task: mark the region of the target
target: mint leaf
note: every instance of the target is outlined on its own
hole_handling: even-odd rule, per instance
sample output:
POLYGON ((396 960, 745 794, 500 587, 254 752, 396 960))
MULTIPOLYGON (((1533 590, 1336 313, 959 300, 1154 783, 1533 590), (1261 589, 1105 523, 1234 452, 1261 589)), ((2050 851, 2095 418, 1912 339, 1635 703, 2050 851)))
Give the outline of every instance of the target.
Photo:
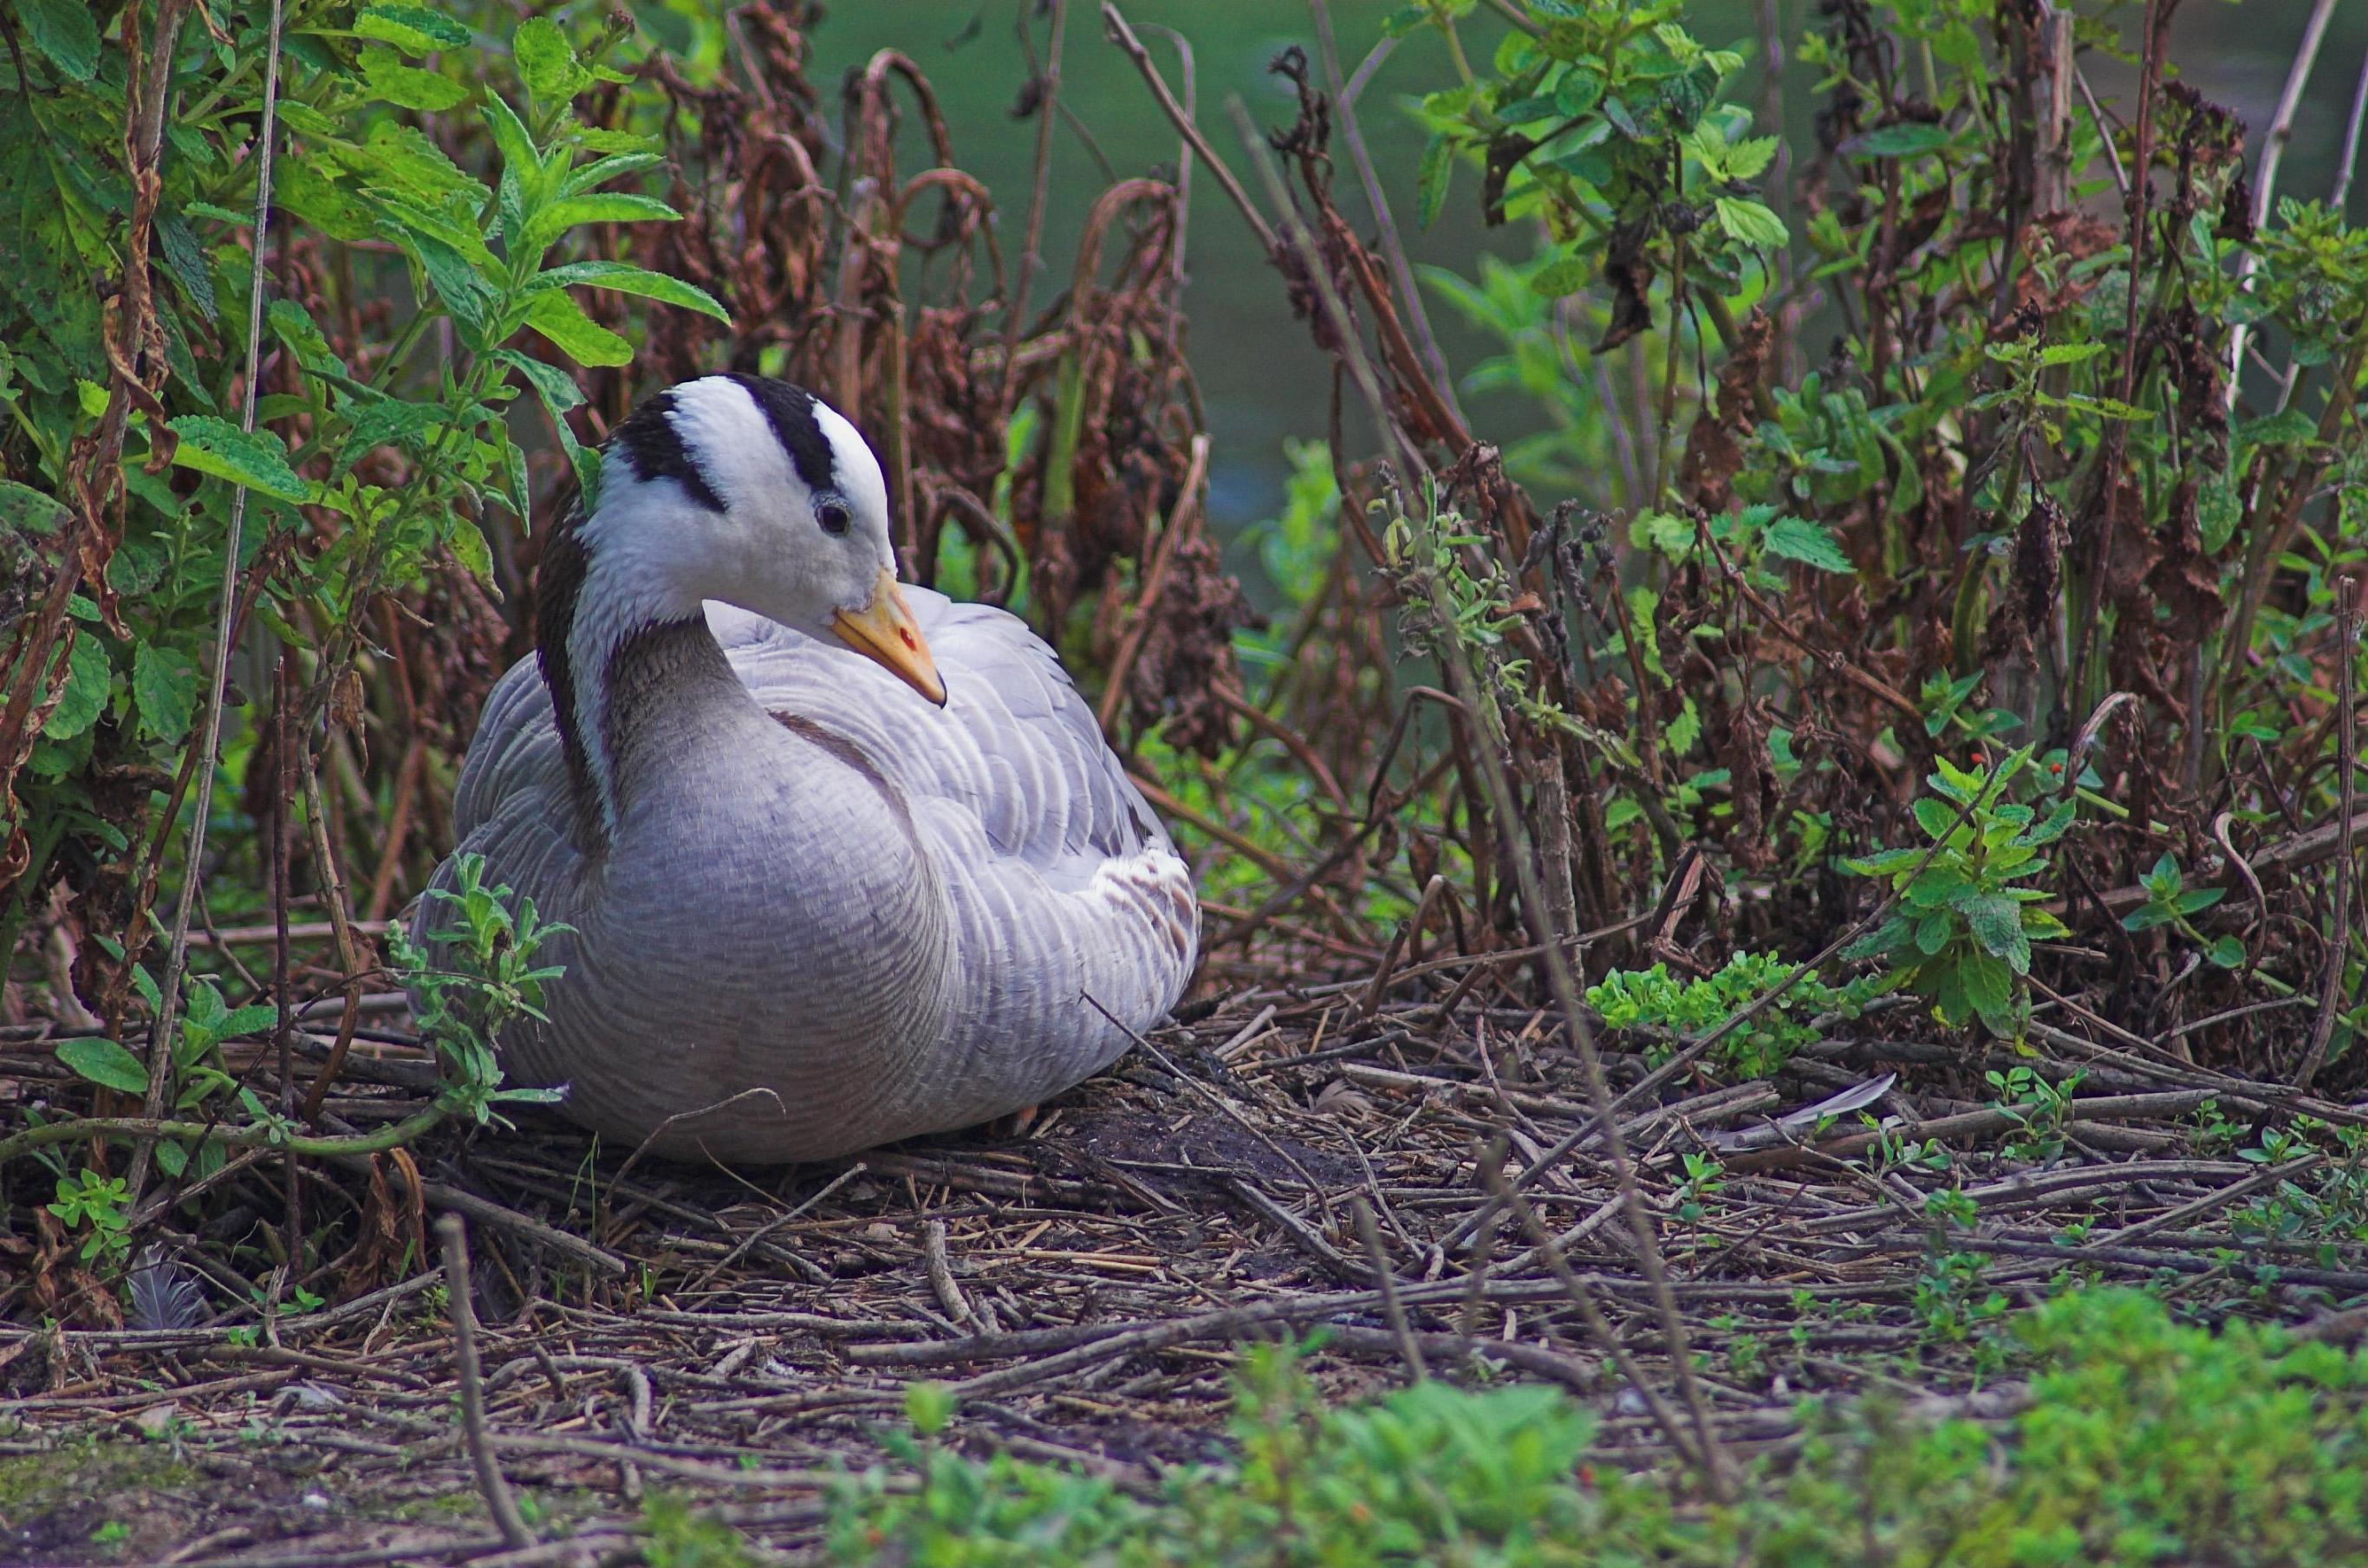
POLYGON ((246 432, 228 421, 212 415, 188 415, 173 419, 169 426, 179 440, 173 458, 174 464, 229 480, 283 500, 301 503, 310 500, 313 488, 291 470, 279 437, 268 431, 246 432))
POLYGON ((1824 525, 1794 517, 1781 517, 1769 525, 1763 536, 1764 546, 1770 553, 1832 573, 1850 574, 1855 569, 1830 531, 1824 525))
POLYGON ((28 40, 62 73, 75 82, 90 82, 96 77, 100 50, 100 35, 92 6, 81 0, 18 0, 15 8, 28 40))
POLYGON ((1789 241, 1789 233, 1782 219, 1765 205, 1756 201, 1722 197, 1715 199, 1714 208, 1721 227, 1737 242, 1761 249, 1782 249, 1789 241))
POLYGON ((106 650, 94 632, 77 630, 69 653, 67 676, 62 692, 41 732, 47 740, 63 741, 80 734, 97 722, 105 709, 112 686, 112 668, 106 650))
POLYGON ((179 650, 143 642, 135 649, 132 688, 142 733, 163 741, 176 742, 188 732, 196 708, 199 674, 196 662, 179 650))

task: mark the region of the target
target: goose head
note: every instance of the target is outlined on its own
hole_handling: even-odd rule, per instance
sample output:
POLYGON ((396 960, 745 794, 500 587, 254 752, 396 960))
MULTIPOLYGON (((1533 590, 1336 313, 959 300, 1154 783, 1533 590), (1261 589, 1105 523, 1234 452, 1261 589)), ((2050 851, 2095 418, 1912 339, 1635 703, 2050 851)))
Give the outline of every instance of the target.
POLYGON ((620 810, 615 753, 635 728, 610 702, 620 662, 657 645, 704 645, 723 682, 734 681, 706 627, 705 601, 722 601, 876 661, 931 704, 947 700, 927 642, 895 579, 885 480, 875 456, 849 421, 809 392, 775 380, 738 374, 699 378, 651 396, 617 427, 604 450, 598 498, 570 513, 547 540, 538 570, 537 644, 587 839, 614 831, 620 810))
POLYGON ((582 546, 605 576, 646 594, 650 619, 664 619, 709 598, 735 606, 823 641, 838 642, 883 665, 934 705, 947 699, 928 648, 896 580, 886 485, 879 461, 859 431, 839 413, 804 390, 768 378, 732 373, 683 382, 645 401, 615 432, 605 451, 599 502, 576 529, 582 546))

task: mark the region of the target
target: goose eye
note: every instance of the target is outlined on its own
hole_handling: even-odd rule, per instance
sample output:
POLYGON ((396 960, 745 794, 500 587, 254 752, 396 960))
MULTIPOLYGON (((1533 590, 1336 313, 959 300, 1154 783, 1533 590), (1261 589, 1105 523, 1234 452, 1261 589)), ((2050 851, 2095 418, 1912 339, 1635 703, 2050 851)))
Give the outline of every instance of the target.
POLYGON ((844 503, 835 499, 825 499, 817 502, 814 508, 817 522, 825 533, 835 536, 843 536, 848 532, 851 522, 851 512, 844 503))

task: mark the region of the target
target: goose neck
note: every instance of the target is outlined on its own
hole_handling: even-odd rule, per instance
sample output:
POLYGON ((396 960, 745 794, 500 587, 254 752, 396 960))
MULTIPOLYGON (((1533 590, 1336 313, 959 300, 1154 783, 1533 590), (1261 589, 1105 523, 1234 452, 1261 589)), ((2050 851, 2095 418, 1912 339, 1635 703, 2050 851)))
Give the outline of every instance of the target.
POLYGON ((600 846, 611 839, 632 794, 638 755, 655 715, 714 700, 748 700, 707 626, 701 598, 661 562, 640 551, 589 546, 576 530, 563 530, 551 540, 541 570, 538 641, 543 673, 552 693, 581 827, 600 846))

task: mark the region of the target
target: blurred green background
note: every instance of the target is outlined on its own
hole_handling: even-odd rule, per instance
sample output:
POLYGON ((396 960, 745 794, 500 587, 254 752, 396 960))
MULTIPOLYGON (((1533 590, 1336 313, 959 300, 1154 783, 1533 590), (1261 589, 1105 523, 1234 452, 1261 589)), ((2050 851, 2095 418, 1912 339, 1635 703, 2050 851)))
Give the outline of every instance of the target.
MULTIPOLYGON (((1190 350, 1213 436, 1211 517, 1225 535, 1276 510, 1289 469, 1282 437, 1321 437, 1326 426, 1331 378, 1241 221, 1211 180, 1195 182, 1189 233, 1190 350)), ((833 105, 844 76, 884 47, 912 56, 939 92, 960 160, 997 194, 1006 255, 1015 263, 1026 216, 1036 129, 1010 113, 1031 72, 1017 30, 1024 10, 1040 51, 1046 35, 1038 0, 877 0, 830 6, 814 34, 814 83, 833 105)), ((1281 50, 1315 40, 1309 11, 1296 0, 1127 0, 1121 5, 1172 84, 1181 84, 1175 51, 1149 27, 1175 28, 1194 48, 1200 124, 1212 143, 1256 187, 1225 103, 1238 95, 1266 126, 1290 123, 1291 88, 1266 69, 1281 50)), ((1403 106, 1407 97, 1453 82, 1443 43, 1428 32, 1402 41, 1375 71, 1358 114, 1415 259, 1471 274, 1482 251, 1527 256, 1532 237, 1516 225, 1490 232, 1479 223, 1474 171, 1463 170, 1435 227, 1412 234, 1415 172, 1424 137, 1403 106)), ((2310 0, 2187 0, 2175 19, 2171 55, 2191 85, 2240 114, 2256 142, 2269 122, 2311 8, 2310 0)), ((1104 40, 1098 0, 1071 0, 1060 97, 1120 176, 1174 167, 1178 142, 1128 61, 1104 40)), ((2317 60, 2278 183, 2281 194, 2327 196, 2368 38, 2368 2, 2340 0, 2317 60)), ((1076 129, 1064 123, 1055 135, 1044 260, 1030 308, 1042 309, 1069 276, 1079 224, 1104 176, 1076 129)), ((1689 27, 1706 45, 1740 47, 1752 61, 1734 97, 1757 105, 1759 6, 1751 0, 1708 0, 1689 8, 1689 27)), ((1352 74, 1376 41, 1395 0, 1333 0, 1332 15, 1343 71, 1352 74)), ((1465 406, 1481 434, 1501 440, 1525 434, 1531 419, 1520 399, 1466 395, 1465 406)), ((1452 365, 1465 371, 1492 347, 1434 297, 1431 312, 1452 365)), ((2090 53, 2083 70, 2109 112, 2134 92, 2133 70, 2090 53)), ((1809 144, 1811 76, 1796 62, 1787 74, 1786 130, 1797 147, 1809 144)), ((1467 54, 1485 62, 1504 28, 1483 8, 1463 26, 1467 54)), ((1816 18, 1817 0, 1774 0, 1788 49, 1816 18)), ((1361 223, 1365 212, 1344 155, 1338 182, 1344 210, 1361 223)), ((908 137, 903 167, 923 167, 921 144, 908 137)), ((2125 34, 2139 23, 2139 6, 2122 11, 2125 34)), ((2350 207, 2368 210, 2357 180, 2350 207)))

